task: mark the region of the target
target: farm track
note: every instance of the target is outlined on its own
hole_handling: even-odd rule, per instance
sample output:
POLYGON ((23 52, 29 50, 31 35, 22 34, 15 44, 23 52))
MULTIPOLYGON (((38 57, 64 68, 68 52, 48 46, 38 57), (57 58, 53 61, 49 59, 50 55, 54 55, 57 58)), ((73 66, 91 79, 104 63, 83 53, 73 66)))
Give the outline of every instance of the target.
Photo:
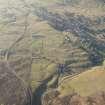
MULTIPOLYGON (((24 38, 27 34, 28 28, 28 14, 26 18, 25 17, 25 22, 24 31, 22 35, 9 47, 4 57, 4 61, 8 68, 9 72, 10 72, 20 81, 21 85, 23 88, 23 89, 25 92, 24 96, 26 96, 24 98, 26 102, 26 99, 28 99, 29 103, 27 104, 32 105, 32 92, 30 88, 29 84, 28 84, 15 72, 12 67, 11 68, 8 60, 9 60, 9 55, 10 57, 9 53, 11 50, 11 49, 15 48, 13 47, 17 45, 16 44, 20 42, 20 41, 24 39, 24 38)), ((4 28, 3 26, 2 28, 4 28)), ((8 24, 7 23, 7 25, 8 25, 8 24)), ((30 69, 31 69, 31 68, 30 67, 30 69)), ((30 74, 30 73, 29 72, 29 74, 30 74)))

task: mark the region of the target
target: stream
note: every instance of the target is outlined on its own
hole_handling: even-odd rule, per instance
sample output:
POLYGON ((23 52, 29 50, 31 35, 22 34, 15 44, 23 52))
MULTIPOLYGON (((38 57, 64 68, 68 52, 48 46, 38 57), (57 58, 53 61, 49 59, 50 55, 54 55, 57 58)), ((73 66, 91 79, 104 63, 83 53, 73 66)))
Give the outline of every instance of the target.
MULTIPOLYGON (((32 105, 42 105, 41 100, 42 96, 44 93, 44 91, 45 93, 48 88, 47 85, 50 80, 52 80, 53 76, 54 78, 55 72, 54 74, 47 78, 46 80, 42 81, 42 84, 38 87, 37 88, 33 95, 33 98, 32 105)), ((56 87, 58 83, 58 82, 55 81, 53 85, 55 86, 52 88, 56 88, 56 87)))

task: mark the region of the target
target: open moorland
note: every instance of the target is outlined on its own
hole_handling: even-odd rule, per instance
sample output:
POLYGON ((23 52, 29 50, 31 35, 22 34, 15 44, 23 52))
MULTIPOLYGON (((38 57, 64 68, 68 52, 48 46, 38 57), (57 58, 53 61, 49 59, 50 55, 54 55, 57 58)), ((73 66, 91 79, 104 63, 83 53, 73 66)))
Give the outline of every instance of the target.
POLYGON ((87 104, 88 97, 94 101, 93 97, 98 97, 95 105, 103 105, 104 101, 99 101, 103 100, 103 96, 105 91, 105 87, 104 83, 105 79, 105 65, 104 63, 105 57, 105 1, 103 0, 42 0, 0 0, 0 76, 0 93, 5 94, 0 96, 0 104, 5 104, 28 105, 93 105, 95 104, 87 104), (75 100, 78 103, 74 104, 75 100), (20 88, 16 87, 20 86, 20 88), (63 102, 60 101, 63 100, 63 102))

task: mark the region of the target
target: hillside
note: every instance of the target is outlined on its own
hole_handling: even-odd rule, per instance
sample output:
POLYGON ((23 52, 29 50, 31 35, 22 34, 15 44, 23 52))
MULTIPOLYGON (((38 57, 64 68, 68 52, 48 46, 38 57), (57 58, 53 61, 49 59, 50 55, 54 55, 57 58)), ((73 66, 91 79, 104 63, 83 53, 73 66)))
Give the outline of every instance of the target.
POLYGON ((77 104, 82 105, 94 105, 95 102, 95 105, 104 105, 105 101, 105 96, 104 98, 105 92, 105 87, 104 83, 105 79, 105 64, 102 65, 104 66, 94 67, 80 74, 76 75, 72 77, 68 76, 69 77, 64 77, 61 82, 59 86, 57 87, 59 88, 54 89, 50 89, 44 93, 43 98, 42 96, 42 101, 43 105, 49 105, 50 102, 50 105, 79 105, 77 104))
MULTIPOLYGON (((104 0, 42 0, 10 0, 12 1, 6 0, 0 0, 0 61, 5 63, 3 64, 7 66, 7 70, 12 69, 8 72, 15 74, 15 78, 19 80, 19 85, 22 81, 24 84, 22 88, 27 89, 23 93, 29 96, 29 101, 34 105, 41 105, 42 97, 48 90, 55 90, 60 92, 61 96, 66 96, 70 95, 74 91, 80 95, 87 96, 97 92, 98 91, 104 91, 104 66, 102 66, 105 59, 105 15, 104 10, 105 12, 104 0)), ((14 87, 18 85, 15 82, 8 84, 14 87)), ((23 100, 27 103, 27 97, 23 100)), ((0 72, 2 72, 3 68, 1 68, 0 72)), ((4 86, 6 83, 4 81, 4 86)), ((18 98, 18 95, 15 97, 18 98)), ((10 98, 12 103, 11 96, 10 98)))
POLYGON ((75 92, 81 95, 82 96, 89 96, 96 93, 101 91, 105 91, 105 87, 104 85, 105 77, 104 79, 105 75, 105 70, 104 72, 105 68, 105 65, 97 67, 95 67, 91 68, 93 69, 87 70, 87 71, 75 76, 74 77, 65 79, 64 82, 62 79, 60 86, 59 85, 58 89, 61 93, 61 95, 67 95, 73 92, 75 92))

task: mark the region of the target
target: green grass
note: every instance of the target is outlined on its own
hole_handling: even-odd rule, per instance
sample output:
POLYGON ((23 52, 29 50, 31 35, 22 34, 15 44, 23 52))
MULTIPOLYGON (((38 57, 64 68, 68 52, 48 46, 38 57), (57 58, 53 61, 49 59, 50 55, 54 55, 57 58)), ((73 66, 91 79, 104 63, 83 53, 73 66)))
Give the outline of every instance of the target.
POLYGON ((46 79, 55 72, 56 68, 56 64, 52 63, 50 63, 46 60, 40 60, 38 63, 38 61, 32 64, 32 71, 31 75, 32 77, 31 76, 32 79, 31 85, 32 87, 33 92, 42 82, 42 81, 46 79))
MULTIPOLYGON (((44 38, 37 40, 33 40, 31 44, 33 52, 35 52, 39 51, 40 54, 39 55, 47 57, 49 60, 44 59, 36 60, 35 61, 34 63, 33 61, 32 68, 32 74, 31 72, 32 78, 32 83, 31 83, 33 91, 41 84, 41 82, 47 78, 55 72, 57 68, 57 64, 56 63, 64 62, 65 57, 67 56, 66 54, 66 50, 63 48, 58 47, 63 43, 64 37, 64 33, 59 32, 54 29, 49 25, 48 24, 46 21, 40 21, 35 24, 34 23, 32 29, 31 27, 32 33, 39 35, 44 36, 44 38), (42 48, 42 44, 43 42, 43 46, 42 48)), ((51 84, 53 80, 48 83, 51 84)), ((54 81, 56 79, 55 77, 54 81)))
POLYGON ((71 79, 69 78, 65 83, 60 85, 58 88, 59 92, 60 90, 61 96, 65 96, 70 94, 74 92, 76 92, 82 96, 88 96, 92 94, 97 93, 99 91, 105 91, 105 82, 104 84, 105 80, 105 73, 104 66, 100 67, 91 68, 93 69, 88 71, 87 71, 78 75, 79 76, 76 76, 71 79))

